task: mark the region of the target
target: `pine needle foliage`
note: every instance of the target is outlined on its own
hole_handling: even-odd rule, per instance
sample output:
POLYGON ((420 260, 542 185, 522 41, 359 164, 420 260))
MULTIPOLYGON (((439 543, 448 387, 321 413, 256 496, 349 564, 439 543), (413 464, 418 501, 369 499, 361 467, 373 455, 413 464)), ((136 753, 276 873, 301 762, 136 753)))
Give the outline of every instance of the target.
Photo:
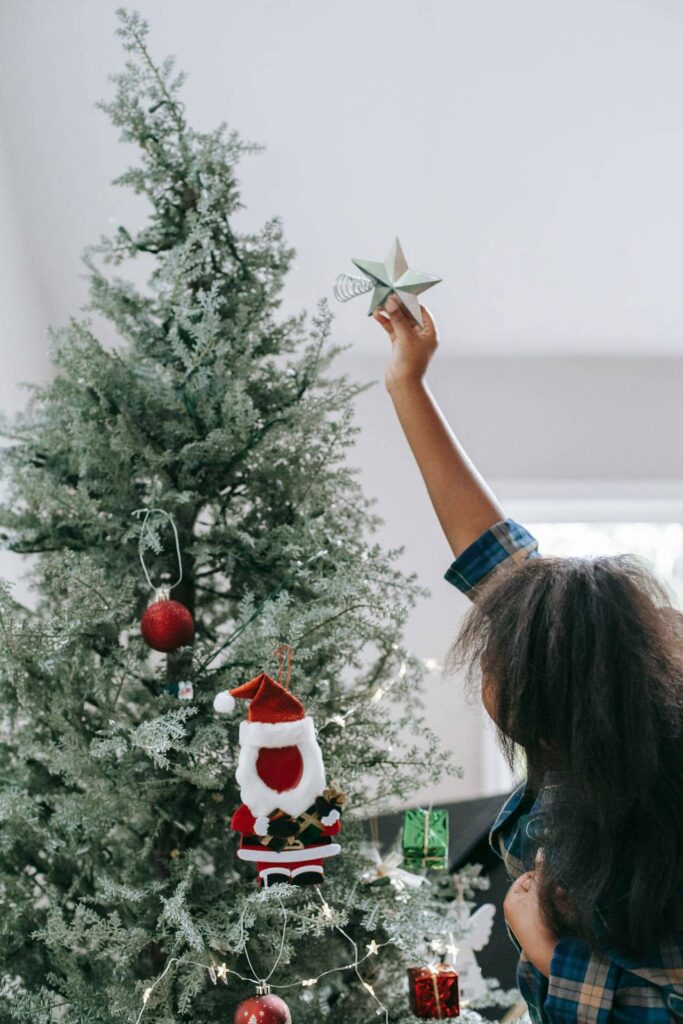
MULTIPOLYGON (((276 218, 255 234, 238 233, 231 222, 241 205, 236 170, 239 160, 257 150, 224 125, 207 134, 190 128, 180 96, 183 79, 171 58, 155 64, 148 49, 148 26, 138 14, 121 9, 118 30, 127 58, 110 101, 99 104, 137 154, 137 162, 115 180, 146 200, 148 216, 139 231, 122 226, 83 255, 90 284, 85 315, 50 333, 55 379, 33 390, 26 412, 4 426, 2 540, 7 549, 30 557, 33 607, 23 607, 5 586, 0 595, 0 1023, 226 1022, 251 984, 211 982, 207 967, 215 961, 247 976, 265 977, 280 957, 271 982, 287 1000, 298 1024, 375 1021, 377 1007, 353 970, 333 970, 353 960, 353 949, 336 924, 363 950, 373 938, 386 945, 360 968, 396 1021, 408 1019, 403 973, 440 921, 442 907, 425 889, 402 892, 364 882, 366 818, 441 773, 446 758, 420 720, 421 663, 403 647, 402 630, 419 588, 371 537, 378 523, 346 458, 355 438, 352 407, 360 386, 332 371, 331 314, 323 301, 313 316, 279 317, 282 285, 294 255, 276 218), (284 641, 294 646, 293 688, 317 723, 329 775, 349 793, 342 854, 330 867, 323 891, 333 917, 324 915, 319 893, 283 887, 258 893, 227 824, 240 799, 234 780, 239 722, 214 715, 212 696, 265 670, 275 673, 272 650, 284 641), (185 574, 172 595, 191 610, 197 624, 194 644, 166 657, 152 653, 139 634, 139 619, 151 596, 138 562, 139 508, 164 508, 177 522, 185 574), (117 275, 115 267, 141 262, 144 288, 117 275), (96 336, 97 317, 115 326, 118 344, 107 347, 96 336), (183 679, 193 682, 194 699, 180 701, 172 691, 183 679), (300 981, 330 971, 314 988, 300 981), (283 907, 288 921, 281 950, 283 907)), ((177 569, 172 536, 157 518, 144 553, 153 579, 172 581, 177 569)))

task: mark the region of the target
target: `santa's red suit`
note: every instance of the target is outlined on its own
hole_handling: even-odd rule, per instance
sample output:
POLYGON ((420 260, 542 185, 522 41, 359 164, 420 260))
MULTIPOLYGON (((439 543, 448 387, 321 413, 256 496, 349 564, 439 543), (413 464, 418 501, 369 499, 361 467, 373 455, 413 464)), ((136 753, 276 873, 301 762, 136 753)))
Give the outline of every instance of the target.
POLYGON ((240 724, 240 751, 236 776, 243 802, 232 817, 231 827, 242 836, 238 858, 255 863, 260 885, 268 886, 278 882, 289 882, 300 885, 317 884, 323 880, 325 860, 340 853, 340 845, 332 839, 341 831, 340 816, 345 797, 334 788, 327 788, 321 751, 316 738, 313 720, 305 714, 303 704, 279 683, 264 673, 231 691, 218 694, 214 702, 217 711, 230 713, 234 706, 234 698, 250 699, 248 718, 240 724))

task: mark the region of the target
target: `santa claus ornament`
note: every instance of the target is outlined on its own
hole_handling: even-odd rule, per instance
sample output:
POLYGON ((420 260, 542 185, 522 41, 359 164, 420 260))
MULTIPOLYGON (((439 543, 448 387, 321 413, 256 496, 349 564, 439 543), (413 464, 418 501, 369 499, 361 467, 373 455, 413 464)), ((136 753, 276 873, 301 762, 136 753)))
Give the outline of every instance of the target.
POLYGON ((138 551, 144 574, 151 589, 155 591, 153 600, 141 618, 141 633, 147 644, 155 650, 165 653, 170 653, 189 643, 194 636, 194 622, 191 613, 184 605, 170 598, 170 591, 182 581, 183 573, 179 541, 176 525, 172 517, 162 509, 138 509, 132 515, 144 515, 140 530, 138 551), (174 534, 178 564, 178 578, 173 584, 155 588, 148 572, 144 557, 144 549, 146 545, 158 551, 160 543, 150 529, 148 523, 150 515, 165 516, 171 524, 174 534))
POLYGON ((323 761, 312 718, 306 715, 303 703, 289 691, 291 668, 291 648, 287 645, 274 652, 280 656, 279 680, 275 680, 264 672, 237 688, 219 693, 213 702, 216 712, 231 714, 237 698, 250 701, 246 720, 240 724, 240 748, 236 777, 243 802, 232 815, 231 828, 242 836, 237 856, 242 860, 255 864, 259 886, 267 887, 279 882, 304 886, 323 882, 325 861, 341 852, 337 837, 341 829, 340 816, 346 798, 334 785, 327 787, 323 761), (287 679, 282 683, 283 657, 287 656, 287 679))

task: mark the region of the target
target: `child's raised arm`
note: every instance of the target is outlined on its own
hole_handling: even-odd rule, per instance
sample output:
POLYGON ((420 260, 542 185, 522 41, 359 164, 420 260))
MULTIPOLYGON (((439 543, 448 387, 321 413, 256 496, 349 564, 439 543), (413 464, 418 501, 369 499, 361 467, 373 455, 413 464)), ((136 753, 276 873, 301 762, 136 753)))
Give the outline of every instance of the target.
POLYGON ((424 379, 427 368, 438 344, 437 329, 428 311, 421 306, 424 328, 416 324, 394 297, 389 296, 384 315, 377 309, 373 315, 388 333, 392 344, 392 355, 386 374, 386 385, 409 444, 417 462, 439 521, 453 553, 457 557, 485 531, 505 518, 501 506, 462 448, 441 412, 424 379))

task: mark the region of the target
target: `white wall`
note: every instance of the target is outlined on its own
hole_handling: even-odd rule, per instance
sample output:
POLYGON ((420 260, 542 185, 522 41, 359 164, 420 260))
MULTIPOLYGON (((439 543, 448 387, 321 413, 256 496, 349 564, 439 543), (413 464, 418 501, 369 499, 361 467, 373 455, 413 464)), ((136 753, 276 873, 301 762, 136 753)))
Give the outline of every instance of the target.
MULTIPOLYGON (((183 97, 192 124, 205 131, 224 120, 268 149, 242 164, 246 225, 255 226, 271 215, 282 215, 288 238, 298 249, 297 267, 288 286, 289 309, 310 306, 330 289, 337 272, 352 270, 351 256, 381 258, 397 232, 414 266, 445 278, 431 296, 447 333, 465 354, 682 354, 683 307, 680 300, 683 152, 680 98, 683 93, 683 5, 673 0, 416 0, 195 0, 133 0, 151 24, 150 47, 159 58, 173 52, 189 75, 183 97)), ((108 183, 132 155, 94 102, 113 93, 106 74, 121 68, 124 56, 114 33, 118 0, 4 0, 0 5, 0 130, 11 156, 16 205, 53 319, 83 300, 77 276, 80 249, 119 222, 137 224, 141 208, 108 183)), ((340 310, 340 323, 360 349, 365 341, 356 303, 340 310)))

